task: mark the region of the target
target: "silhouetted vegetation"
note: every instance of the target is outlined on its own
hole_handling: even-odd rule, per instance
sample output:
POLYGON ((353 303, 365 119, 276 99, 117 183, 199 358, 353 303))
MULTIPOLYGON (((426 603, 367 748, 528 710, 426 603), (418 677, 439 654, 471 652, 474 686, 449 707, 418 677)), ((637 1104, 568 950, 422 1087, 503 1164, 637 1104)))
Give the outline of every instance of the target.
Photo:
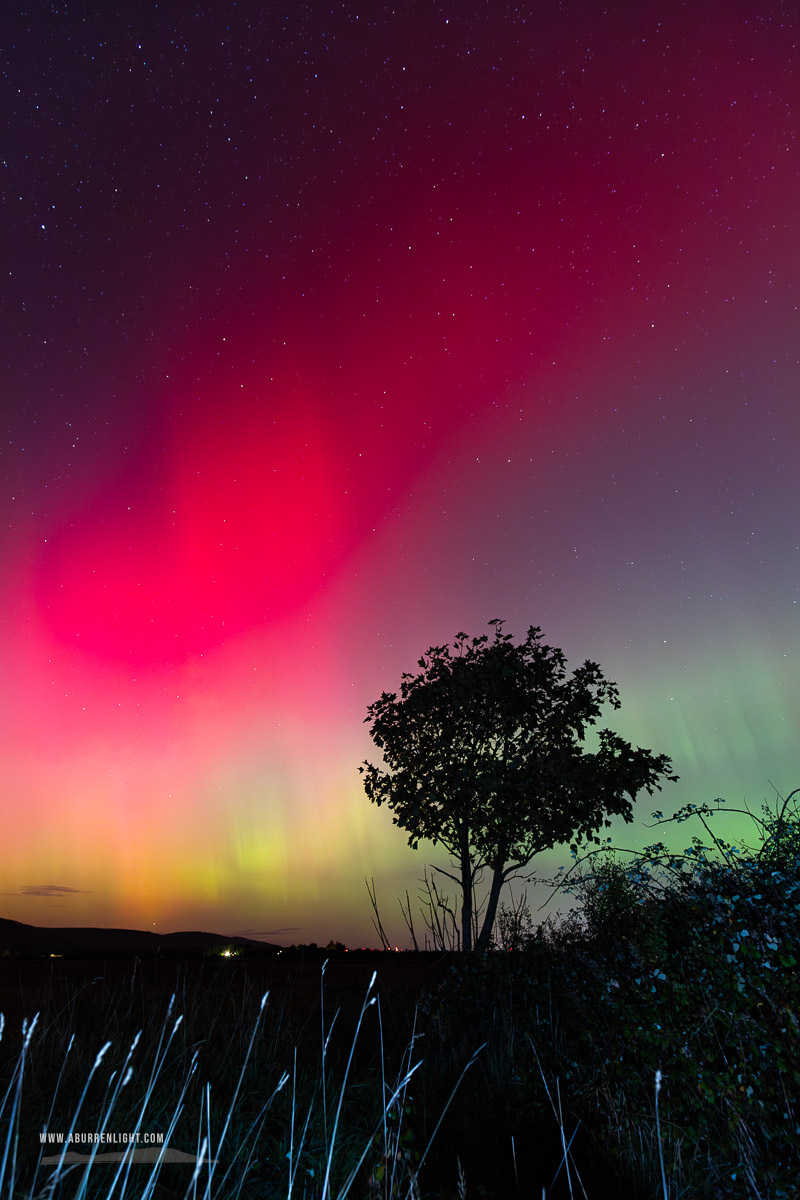
MULTIPOLYGON (((451 979, 427 1002, 425 1026, 439 1062, 456 1061, 478 1040, 487 1042, 487 1053, 477 1062, 469 1087, 503 1105, 499 1127, 519 1128, 523 1113, 541 1126, 552 1100, 551 1118, 568 1139, 580 1129, 586 1163, 601 1161, 628 1180, 629 1193, 649 1197, 796 1198, 800 1167, 800 953, 800 823, 795 794, 754 815, 755 844, 729 843, 717 828, 724 804, 688 806, 663 823, 699 822, 705 836, 694 835, 685 851, 676 854, 659 842, 636 856, 600 851, 579 862, 564 885, 575 891, 580 905, 564 920, 523 927, 513 920, 514 951, 455 962, 451 979)), ((463 1135, 478 1128, 462 1093, 463 1135)), ((589 1197, 596 1194, 596 1170, 585 1184, 589 1197)), ((582 1194, 573 1176, 574 1195, 582 1194)))
POLYGON ((402 675, 400 695, 385 693, 367 709, 371 737, 384 756, 385 770, 366 762, 360 768, 369 800, 392 808, 395 823, 409 833, 409 844, 415 848, 423 838, 443 846, 456 862, 461 893, 461 948, 467 952, 473 945, 473 895, 477 877, 488 867, 491 879, 482 926, 475 943, 480 950, 489 948, 502 886, 539 853, 558 844, 592 839, 613 815, 632 821, 632 805, 639 791, 660 790, 660 780, 670 777, 671 759, 631 745, 607 728, 598 732, 599 748, 592 753, 582 748, 587 729, 595 724, 604 703, 620 708, 617 685, 606 679, 599 665, 588 660, 567 678, 564 652, 543 644, 541 629, 531 626, 524 642, 516 645, 499 620, 492 620, 493 638, 457 633, 453 646, 432 646, 419 661, 420 673, 402 675))
POLYGON ((753 843, 730 843, 721 824, 731 811, 721 803, 686 807, 663 824, 695 823, 689 846, 678 854, 660 842, 635 855, 603 848, 578 859, 557 886, 574 892, 578 906, 565 917, 534 924, 524 898, 500 910, 494 949, 486 954, 362 956, 337 950, 328 960, 216 958, 181 966, 153 961, 81 978, 75 963, 3 962, 5 1026, 0 1046, 0 1188, 8 1195, 167 1197, 437 1197, 639 1197, 643 1200, 791 1200, 800 1170, 800 973, 800 821, 795 794, 753 815, 753 843), (117 1178, 117 1164, 37 1165, 42 1128, 52 1131, 160 1132, 172 1146, 203 1158, 193 1186, 191 1163, 133 1163, 117 1178))

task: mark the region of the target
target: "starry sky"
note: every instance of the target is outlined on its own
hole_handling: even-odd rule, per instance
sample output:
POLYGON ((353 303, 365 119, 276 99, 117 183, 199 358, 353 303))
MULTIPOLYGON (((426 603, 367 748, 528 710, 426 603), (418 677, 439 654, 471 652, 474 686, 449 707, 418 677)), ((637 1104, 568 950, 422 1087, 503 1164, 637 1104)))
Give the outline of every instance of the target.
MULTIPOLYGON (((613 830, 620 844, 639 847, 661 835, 643 825, 652 810, 721 797, 754 805, 800 785, 798 631, 799 17, 783 3, 495 3, 488 0, 377 2, 33 3, 23 0, 1 18, 4 106, 2 392, 0 415, 0 761, 4 852, 1 915, 37 924, 211 930, 295 941, 374 943, 364 876, 374 876, 387 930, 402 938, 397 900, 441 854, 410 849, 388 813, 365 800, 357 764, 374 753, 364 722, 367 705, 414 667, 423 650, 502 616, 517 637, 535 623, 574 666, 591 657, 619 684, 623 706, 605 722, 636 743, 670 755, 681 782, 638 804, 636 825, 613 830)), ((556 849, 539 864, 544 873, 570 858, 556 849)))

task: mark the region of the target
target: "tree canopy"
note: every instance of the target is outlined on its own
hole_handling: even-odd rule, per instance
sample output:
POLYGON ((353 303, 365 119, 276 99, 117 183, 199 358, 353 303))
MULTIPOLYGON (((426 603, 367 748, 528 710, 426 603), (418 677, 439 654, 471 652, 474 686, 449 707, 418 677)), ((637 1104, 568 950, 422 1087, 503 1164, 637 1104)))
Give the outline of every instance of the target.
POLYGON ((593 839, 613 815, 631 822, 633 801, 642 788, 651 794, 665 777, 674 780, 669 757, 632 746, 609 729, 598 730, 598 748, 590 753, 582 747, 587 729, 595 724, 604 703, 620 708, 617 686, 606 678, 598 664, 587 660, 568 677, 564 652, 544 644, 540 627, 530 627, 525 640, 516 645, 501 620, 493 620, 492 634, 472 638, 458 632, 452 645, 432 646, 418 662, 419 674, 403 673, 399 694, 385 693, 367 709, 371 738, 384 757, 383 768, 365 762, 360 768, 369 800, 392 808, 395 824, 407 831, 412 848, 425 839, 442 846, 457 862, 462 893, 461 940, 464 951, 472 948, 473 888, 479 872, 489 867, 491 886, 477 948, 485 948, 490 942, 500 892, 505 882, 537 854, 560 843, 593 839))

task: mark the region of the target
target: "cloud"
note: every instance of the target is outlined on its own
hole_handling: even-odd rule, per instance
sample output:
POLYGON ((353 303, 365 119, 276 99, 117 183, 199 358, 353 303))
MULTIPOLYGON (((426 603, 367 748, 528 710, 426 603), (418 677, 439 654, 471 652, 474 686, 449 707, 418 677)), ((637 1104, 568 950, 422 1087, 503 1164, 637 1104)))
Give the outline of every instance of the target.
POLYGON ((303 927, 294 926, 264 931, 262 930, 250 930, 240 931, 234 936, 249 937, 254 938, 281 935, 296 932, 303 927))
POLYGON ((40 885, 23 885, 17 893, 6 893, 18 895, 48 897, 53 898, 71 894, 88 894, 88 890, 59 885, 38 884, 40 885))

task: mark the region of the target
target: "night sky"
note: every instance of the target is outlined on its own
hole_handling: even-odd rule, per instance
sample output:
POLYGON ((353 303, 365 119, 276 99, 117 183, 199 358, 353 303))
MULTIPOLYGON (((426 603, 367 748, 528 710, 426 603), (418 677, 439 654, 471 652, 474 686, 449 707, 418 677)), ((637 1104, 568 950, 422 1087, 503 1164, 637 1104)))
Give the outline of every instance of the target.
MULTIPOLYGON (((367 705, 414 667, 423 650, 500 617, 517 637, 537 624, 574 666, 591 657, 619 684, 623 707, 604 722, 636 743, 670 755, 681 782, 637 806, 639 817, 720 796, 754 805, 800 785, 798 753, 800 209, 798 14, 777 3, 509 4, 461 0, 355 5, 282 3, 85 3, 6 5, 1 36, 4 96, 2 394, 0 429, 2 915, 31 923, 259 933, 278 941, 375 941, 363 876, 375 876, 387 929, 402 930, 396 900, 441 853, 410 850, 388 813, 365 800, 357 766, 375 753, 363 722, 367 705)), ((662 835, 639 822, 613 829, 621 845, 642 845, 662 835)), ((540 869, 570 860, 556 850, 540 869)))

